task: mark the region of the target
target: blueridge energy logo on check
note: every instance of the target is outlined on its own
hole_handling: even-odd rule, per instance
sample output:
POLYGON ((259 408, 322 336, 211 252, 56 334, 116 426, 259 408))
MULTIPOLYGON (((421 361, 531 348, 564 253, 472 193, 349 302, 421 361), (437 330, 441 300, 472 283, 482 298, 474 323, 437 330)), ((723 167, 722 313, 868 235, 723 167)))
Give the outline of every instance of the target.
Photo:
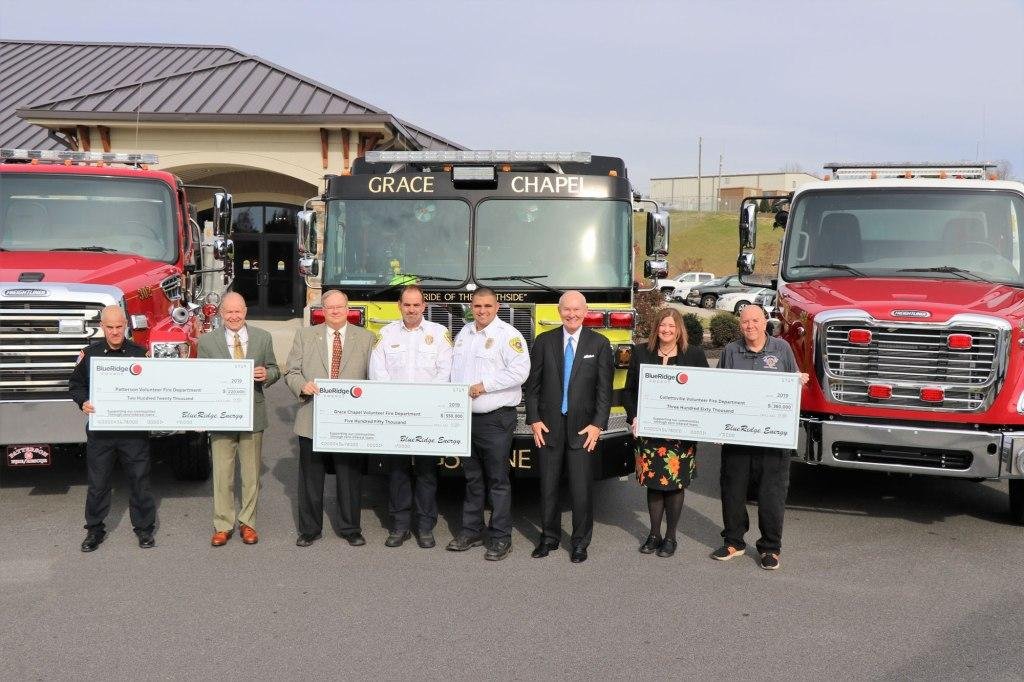
POLYGON ((345 396, 349 396, 353 398, 360 398, 363 394, 363 389, 357 385, 352 387, 321 387, 319 392, 323 395, 345 396))
POLYGON ((687 374, 682 372, 674 375, 672 374, 661 372, 644 372, 644 379, 663 379, 677 382, 679 384, 685 384, 688 382, 689 378, 687 374))
POLYGON ((112 375, 128 373, 134 376, 138 376, 142 374, 143 369, 140 364, 136 363, 129 365, 119 364, 113 365, 97 363, 94 368, 97 373, 112 375))

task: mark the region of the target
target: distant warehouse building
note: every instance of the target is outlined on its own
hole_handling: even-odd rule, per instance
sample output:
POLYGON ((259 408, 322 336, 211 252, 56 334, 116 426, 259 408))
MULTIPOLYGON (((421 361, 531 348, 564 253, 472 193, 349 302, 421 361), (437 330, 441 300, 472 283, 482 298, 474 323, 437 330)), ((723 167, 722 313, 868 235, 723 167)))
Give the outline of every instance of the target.
POLYGON ((754 195, 783 195, 791 192, 802 184, 822 178, 802 172, 770 172, 764 173, 730 174, 702 176, 698 182, 698 175, 688 176, 652 178, 650 182, 650 198, 662 205, 680 210, 699 210, 712 211, 735 211, 744 197, 754 195))

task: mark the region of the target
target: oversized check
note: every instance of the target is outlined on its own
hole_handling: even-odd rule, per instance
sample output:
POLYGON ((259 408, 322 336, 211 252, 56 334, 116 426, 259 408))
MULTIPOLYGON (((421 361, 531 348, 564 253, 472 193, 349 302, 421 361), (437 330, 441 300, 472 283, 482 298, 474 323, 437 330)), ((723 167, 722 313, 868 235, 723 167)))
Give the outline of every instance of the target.
POLYGON ((384 455, 391 454, 447 457, 470 457, 470 400, 467 385, 331 380, 317 379, 319 392, 314 398, 313 449, 317 451, 362 453, 384 455))
POLYGON ((800 390, 800 374, 642 364, 640 368, 637 421, 639 434, 643 436, 790 449, 797 448, 800 390))
POLYGON ((162 358, 109 358, 91 357, 90 399, 96 411, 89 416, 89 428, 94 431, 109 430, 173 431, 179 430, 251 431, 253 427, 253 360, 178 359, 162 358))

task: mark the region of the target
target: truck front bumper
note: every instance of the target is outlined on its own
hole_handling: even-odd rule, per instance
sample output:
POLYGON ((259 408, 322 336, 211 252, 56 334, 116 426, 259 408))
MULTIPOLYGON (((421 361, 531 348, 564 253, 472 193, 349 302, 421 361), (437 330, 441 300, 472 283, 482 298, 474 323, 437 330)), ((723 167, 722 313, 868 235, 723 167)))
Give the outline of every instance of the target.
POLYGON ((800 442, 797 455, 802 461, 826 466, 975 479, 1024 478, 1024 431, 957 428, 938 425, 909 426, 803 417, 801 421, 800 442))
POLYGON ((86 441, 86 417, 72 400, 0 402, 0 445, 19 444, 51 444, 82 443, 86 441))

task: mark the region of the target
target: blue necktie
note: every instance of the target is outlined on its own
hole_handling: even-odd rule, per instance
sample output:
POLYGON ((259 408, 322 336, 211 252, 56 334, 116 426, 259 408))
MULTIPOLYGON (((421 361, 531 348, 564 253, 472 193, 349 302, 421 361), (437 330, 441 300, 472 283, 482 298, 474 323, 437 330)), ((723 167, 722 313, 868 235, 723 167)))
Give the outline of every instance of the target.
POLYGON ((568 399, 569 383, 574 356, 574 347, 573 338, 570 337, 565 347, 564 358, 563 385, 563 393, 561 407, 561 413, 566 416, 568 409, 568 399))

